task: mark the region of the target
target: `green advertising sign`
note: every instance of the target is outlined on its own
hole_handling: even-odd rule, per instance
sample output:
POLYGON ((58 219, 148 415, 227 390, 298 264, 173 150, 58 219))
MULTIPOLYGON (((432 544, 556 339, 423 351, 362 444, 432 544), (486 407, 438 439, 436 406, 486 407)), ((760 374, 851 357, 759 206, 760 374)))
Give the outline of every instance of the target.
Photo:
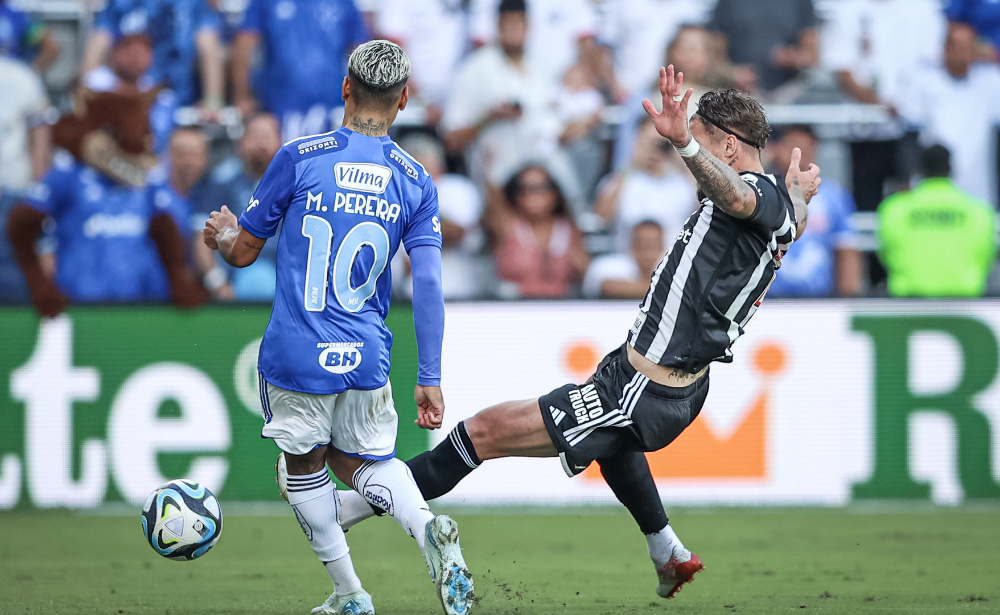
MULTIPOLYGON (((90 507, 109 501, 142 502, 150 490, 165 479, 187 476, 219 487, 219 498, 231 501, 272 500, 278 498, 272 476, 277 447, 259 436, 262 423, 256 375, 257 349, 271 310, 266 306, 239 306, 180 311, 167 307, 76 308, 55 320, 41 322, 31 309, 0 309, 0 472, 0 510, 21 506, 54 507, 90 507)), ((398 454, 403 460, 427 448, 427 434, 412 423, 416 412, 412 394, 418 368, 411 309, 394 306, 387 321, 394 334, 392 381, 399 420, 398 454)))

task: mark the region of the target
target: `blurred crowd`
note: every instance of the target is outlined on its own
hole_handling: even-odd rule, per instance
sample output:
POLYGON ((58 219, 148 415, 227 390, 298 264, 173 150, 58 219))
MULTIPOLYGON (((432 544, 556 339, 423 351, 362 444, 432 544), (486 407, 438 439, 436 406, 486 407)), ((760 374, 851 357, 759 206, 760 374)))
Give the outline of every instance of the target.
MULTIPOLYGON (((827 116, 776 123, 764 157, 772 173, 783 173, 796 146, 806 164, 841 151, 841 172, 828 173, 812 205, 807 233, 786 256, 770 297, 977 296, 996 293, 997 128, 1000 123, 1000 4, 994 0, 791 0, 117 0, 86 8, 87 25, 78 45, 60 45, 42 17, 44 0, 26 5, 0 0, 0 303, 32 302, 43 314, 56 314, 70 302, 173 302, 184 307, 211 301, 269 301, 274 293, 276 242, 249 269, 231 269, 199 241, 206 214, 226 204, 239 216, 282 142, 339 128, 347 54, 361 42, 378 37, 397 41, 411 57, 410 103, 392 134, 431 174, 438 186, 444 243, 444 290, 447 299, 642 298, 658 261, 698 205, 697 187, 673 148, 659 137, 640 106, 643 97, 657 101, 658 67, 672 62, 693 90, 691 114, 702 94, 722 87, 754 92, 771 107, 879 109, 869 120, 845 119, 831 143, 827 116), (45 84, 51 65, 69 56, 75 69, 72 88, 58 92, 45 84), (876 245, 863 245, 866 228, 876 245)), ((393 263, 394 285, 401 296, 408 294, 408 265, 402 253, 393 263)))

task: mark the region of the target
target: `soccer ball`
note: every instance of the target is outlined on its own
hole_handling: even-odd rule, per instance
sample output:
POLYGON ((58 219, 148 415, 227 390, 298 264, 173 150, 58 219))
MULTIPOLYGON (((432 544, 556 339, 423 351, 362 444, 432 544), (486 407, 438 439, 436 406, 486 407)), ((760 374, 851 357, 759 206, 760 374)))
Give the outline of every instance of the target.
POLYGON ((158 553, 167 558, 180 561, 198 559, 215 545, 221 534, 223 521, 219 501, 207 488, 193 481, 181 479, 170 481, 149 495, 143 507, 141 519, 144 534, 151 547, 158 553))

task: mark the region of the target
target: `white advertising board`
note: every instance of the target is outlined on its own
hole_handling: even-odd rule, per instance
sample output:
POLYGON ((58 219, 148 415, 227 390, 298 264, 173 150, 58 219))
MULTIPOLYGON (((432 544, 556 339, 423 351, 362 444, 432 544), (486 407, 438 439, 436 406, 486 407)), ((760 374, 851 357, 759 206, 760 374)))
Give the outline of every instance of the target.
MULTIPOLYGON (((678 504, 781 505, 844 505, 856 499, 907 498, 954 504, 970 499, 1000 499, 1000 458, 996 444, 1000 431, 1000 387, 997 383, 997 340, 1000 336, 1000 304, 992 302, 769 302, 758 312, 734 347, 734 363, 712 365, 710 394, 699 418, 669 447, 648 457, 663 500, 678 504)), ((636 303, 580 303, 450 304, 447 311, 442 384, 447 405, 445 427, 431 435, 435 446, 456 423, 493 404, 507 400, 535 398, 564 384, 585 382, 602 356, 621 345, 637 313, 636 303)), ((583 475, 569 479, 557 459, 505 459, 486 462, 445 498, 452 503, 612 503, 614 499, 594 464, 583 475)))

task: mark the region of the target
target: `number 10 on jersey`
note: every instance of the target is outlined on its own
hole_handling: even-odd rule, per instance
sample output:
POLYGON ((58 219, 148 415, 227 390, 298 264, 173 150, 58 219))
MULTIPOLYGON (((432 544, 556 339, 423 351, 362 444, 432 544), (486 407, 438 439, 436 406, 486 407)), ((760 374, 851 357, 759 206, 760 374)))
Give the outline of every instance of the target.
POLYGON ((320 312, 326 309, 328 283, 331 279, 337 301, 344 310, 353 313, 360 311, 366 302, 374 295, 379 277, 387 266, 390 249, 390 241, 385 229, 373 222, 362 222, 347 232, 337 249, 332 269, 330 265, 334 236, 332 227, 326 219, 315 215, 307 215, 303 218, 302 235, 309 239, 309 245, 305 279, 304 304, 306 311, 320 312), (351 275, 358 256, 365 245, 372 247, 374 254, 374 263, 365 282, 356 288, 352 286, 351 275))

